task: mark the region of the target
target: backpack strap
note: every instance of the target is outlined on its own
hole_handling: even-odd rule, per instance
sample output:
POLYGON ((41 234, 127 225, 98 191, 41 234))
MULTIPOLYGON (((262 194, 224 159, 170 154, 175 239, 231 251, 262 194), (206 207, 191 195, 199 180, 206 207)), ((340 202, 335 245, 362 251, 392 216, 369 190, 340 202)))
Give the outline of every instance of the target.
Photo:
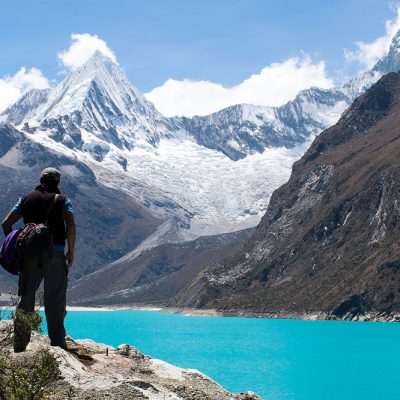
POLYGON ((46 220, 44 222, 45 225, 48 225, 48 222, 50 218, 52 212, 54 208, 54 206, 56 202, 60 196, 59 194, 55 194, 55 195, 50 205, 47 213, 46 220))

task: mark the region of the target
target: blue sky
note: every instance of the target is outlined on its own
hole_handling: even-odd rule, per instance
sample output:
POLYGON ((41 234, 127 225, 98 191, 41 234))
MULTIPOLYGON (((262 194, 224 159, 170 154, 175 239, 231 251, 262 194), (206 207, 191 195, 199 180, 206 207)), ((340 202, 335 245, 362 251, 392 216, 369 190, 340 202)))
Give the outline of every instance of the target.
POLYGON ((325 61, 325 73, 335 84, 364 66, 357 62, 345 62, 344 49, 356 50, 355 42, 362 41, 368 43, 385 34, 385 21, 396 18, 396 4, 379 0, 337 0, 333 1, 299 0, 200 0, 151 0, 147 1, 125 0, 102 1, 87 0, 51 1, 50 0, 1 1, 0 28, 0 78, 14 75, 22 66, 38 68, 48 80, 59 81, 64 77, 60 71, 65 70, 56 55, 70 46, 72 33, 87 33, 98 36, 111 48, 133 84, 145 93, 164 84, 168 79, 181 80, 186 79, 211 81, 227 87, 236 85, 274 62, 283 62, 289 58, 309 55, 314 63, 325 61))

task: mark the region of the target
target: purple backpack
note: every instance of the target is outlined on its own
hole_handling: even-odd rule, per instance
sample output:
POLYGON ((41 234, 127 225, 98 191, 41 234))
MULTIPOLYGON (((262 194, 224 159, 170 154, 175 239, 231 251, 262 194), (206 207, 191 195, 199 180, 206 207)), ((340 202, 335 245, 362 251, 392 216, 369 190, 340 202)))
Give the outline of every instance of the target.
POLYGON ((16 275, 20 272, 21 268, 17 260, 16 245, 16 241, 18 237, 22 230, 23 229, 15 230, 8 234, 3 243, 0 250, 0 263, 3 268, 11 274, 16 275))

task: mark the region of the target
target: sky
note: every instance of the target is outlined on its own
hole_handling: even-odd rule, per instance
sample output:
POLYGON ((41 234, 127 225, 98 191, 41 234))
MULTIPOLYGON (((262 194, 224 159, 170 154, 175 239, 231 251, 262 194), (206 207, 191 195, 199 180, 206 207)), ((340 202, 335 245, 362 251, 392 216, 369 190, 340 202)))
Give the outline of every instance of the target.
POLYGON ((117 62, 127 74, 132 84, 145 94, 164 115, 204 115, 233 104, 248 103, 269 106, 280 105, 293 98, 299 90, 312 86, 329 87, 340 84, 359 71, 367 69, 386 51, 393 33, 400 28, 399 3, 382 0, 188 0, 112 0, 59 0, 0 0, 0 112, 17 100, 20 95, 33 88, 42 89, 56 85, 70 72, 77 68, 97 49, 117 62))

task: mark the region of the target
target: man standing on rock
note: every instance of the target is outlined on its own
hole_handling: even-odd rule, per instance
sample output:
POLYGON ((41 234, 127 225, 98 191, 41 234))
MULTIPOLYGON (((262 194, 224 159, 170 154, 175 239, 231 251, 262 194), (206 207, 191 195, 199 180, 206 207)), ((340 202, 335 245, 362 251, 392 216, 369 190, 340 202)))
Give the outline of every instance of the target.
MULTIPOLYGON (((42 171, 40 179, 40 185, 36 187, 34 191, 20 198, 14 207, 4 220, 2 226, 6 236, 12 231, 12 227, 21 217, 26 225, 30 223, 39 224, 47 223, 52 240, 52 245, 33 257, 24 259, 19 277, 19 292, 20 300, 16 310, 23 312, 33 312, 35 305, 35 297, 40 284, 44 279, 44 304, 49 336, 52 346, 58 346, 66 349, 64 320, 66 313, 67 274, 73 263, 75 238, 76 233, 72 205, 68 198, 60 194, 59 185, 61 176, 59 171, 54 168, 47 168, 42 171), (65 240, 69 248, 64 255, 65 240)), ((18 318, 18 311, 14 326, 14 352, 21 352, 25 350, 30 340, 31 333, 18 318)))

